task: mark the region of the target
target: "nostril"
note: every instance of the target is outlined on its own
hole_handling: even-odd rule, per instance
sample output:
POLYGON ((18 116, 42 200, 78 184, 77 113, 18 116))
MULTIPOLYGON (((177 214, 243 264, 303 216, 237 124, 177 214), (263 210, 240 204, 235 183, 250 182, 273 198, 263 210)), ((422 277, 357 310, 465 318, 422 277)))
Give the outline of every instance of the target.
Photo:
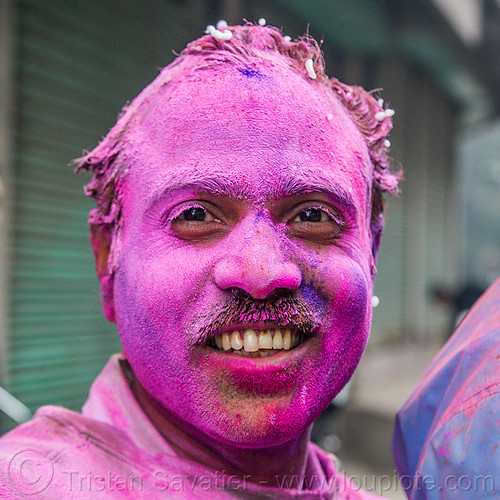
POLYGON ((294 263, 277 261, 267 264, 260 262, 256 262, 250 259, 246 260, 239 257, 231 257, 218 262, 214 270, 214 280, 218 287, 224 290, 237 289, 243 290, 257 299, 264 299, 276 289, 283 289, 294 290, 299 288, 302 280, 300 270, 294 263))
POLYGON ((301 273, 297 265, 290 263, 284 263, 279 273, 276 277, 271 284, 273 289, 276 288, 296 289, 300 286, 302 279, 301 273))
POLYGON ((225 259, 219 262, 218 262, 214 270, 214 279, 216 284, 223 290, 230 289, 241 288, 241 284, 245 278, 245 272, 235 259, 225 259))

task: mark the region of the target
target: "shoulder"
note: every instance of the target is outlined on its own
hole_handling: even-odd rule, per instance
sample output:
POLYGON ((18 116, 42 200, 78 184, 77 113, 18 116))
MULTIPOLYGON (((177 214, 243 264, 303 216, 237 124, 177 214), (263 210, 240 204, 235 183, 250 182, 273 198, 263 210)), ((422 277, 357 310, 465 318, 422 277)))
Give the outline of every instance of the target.
POLYGON ((61 407, 51 406, 44 406, 38 410, 32 420, 17 427, 5 435, 0 440, 0 453, 5 454, 6 451, 18 452, 22 448, 35 446, 41 449, 49 449, 53 452, 58 452, 67 447, 92 442, 96 443, 116 439, 126 439, 125 435, 118 429, 110 425, 82 415, 78 413, 61 407))
POLYGON ((77 413, 60 407, 47 406, 41 408, 31 421, 19 426, 0 439, 0 483, 5 491, 0 490, 0 498, 5 499, 15 499, 43 493, 44 498, 66 498, 61 492, 71 492, 77 479, 86 471, 100 471, 126 470, 130 464, 139 463, 141 454, 121 431, 107 424, 88 418, 77 413))
POLYGON ((153 500, 167 498, 185 498, 186 490, 192 500, 205 498, 204 481, 209 475, 194 464, 177 457, 140 448, 121 430, 111 425, 62 408, 54 407, 42 407, 31 421, 18 427, 0 439, 0 499, 5 500, 14 500, 30 498, 47 500, 103 498, 145 500, 153 500))

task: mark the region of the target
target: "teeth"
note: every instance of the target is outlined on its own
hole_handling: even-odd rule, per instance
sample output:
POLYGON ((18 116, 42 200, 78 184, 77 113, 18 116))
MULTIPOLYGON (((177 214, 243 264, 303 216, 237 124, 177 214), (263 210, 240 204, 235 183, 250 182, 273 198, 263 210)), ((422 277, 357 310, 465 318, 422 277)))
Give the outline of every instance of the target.
POLYGON ((262 330, 258 338, 259 348, 260 349, 272 349, 273 347, 273 342, 271 334, 272 333, 268 330, 262 330))
POLYGON ((215 336, 215 345, 221 350, 227 351, 247 357, 267 357, 283 350, 289 350, 297 346, 300 342, 302 337, 299 333, 289 329, 261 330, 248 329, 243 332, 236 330, 231 333, 225 333, 215 336))
POLYGON ((222 345, 224 350, 227 351, 231 349, 231 345, 230 338, 228 333, 224 333, 223 335, 222 333, 222 345))
POLYGON ((276 329, 275 332, 275 334, 273 340, 273 349, 283 349, 283 339, 282 334, 280 329, 276 329))
POLYGON ((219 349, 223 349, 223 345, 222 336, 220 335, 216 335, 215 340, 216 344, 218 348, 219 349))
POLYGON ((259 349, 259 344, 255 330, 250 329, 246 329, 244 333, 244 347, 245 351, 250 352, 257 352, 259 349))
POLYGON ((283 337, 283 349, 288 350, 291 348, 291 331, 288 329, 287 328, 284 332, 283 337))
POLYGON ((231 336, 230 338, 231 342, 231 346, 234 350, 238 350, 242 349, 243 345, 238 331, 234 331, 231 336))

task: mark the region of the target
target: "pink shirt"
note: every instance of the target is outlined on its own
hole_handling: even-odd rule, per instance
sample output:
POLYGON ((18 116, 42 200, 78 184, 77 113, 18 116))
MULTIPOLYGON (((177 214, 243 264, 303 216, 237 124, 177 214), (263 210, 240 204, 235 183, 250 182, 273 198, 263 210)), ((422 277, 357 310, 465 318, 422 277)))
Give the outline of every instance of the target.
POLYGON ((93 384, 81 414, 59 407, 49 406, 41 407, 31 421, 6 434, 0 441, 0 498, 7 500, 26 498, 39 499, 98 499, 102 498, 131 499, 204 499, 208 498, 273 499, 333 499, 366 500, 381 498, 365 492, 355 490, 350 480, 336 470, 333 458, 310 442, 305 476, 309 479, 305 490, 296 477, 288 477, 285 483, 270 486, 254 484, 177 456, 151 423, 136 401, 119 364, 119 355, 114 355, 93 384))

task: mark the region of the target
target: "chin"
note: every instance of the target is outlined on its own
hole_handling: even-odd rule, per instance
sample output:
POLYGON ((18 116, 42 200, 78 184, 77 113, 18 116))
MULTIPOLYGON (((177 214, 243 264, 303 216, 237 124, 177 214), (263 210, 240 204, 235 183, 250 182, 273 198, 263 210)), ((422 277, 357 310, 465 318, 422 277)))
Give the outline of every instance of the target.
POLYGON ((260 396, 237 399, 220 406, 211 416, 210 420, 199 422, 198 428, 210 436, 229 445, 247 448, 268 447, 281 444, 296 438, 305 432, 309 433, 311 425, 329 403, 330 399, 326 397, 320 406, 315 400, 311 401, 299 395, 307 393, 305 390, 298 390, 294 397, 286 396, 260 396))

